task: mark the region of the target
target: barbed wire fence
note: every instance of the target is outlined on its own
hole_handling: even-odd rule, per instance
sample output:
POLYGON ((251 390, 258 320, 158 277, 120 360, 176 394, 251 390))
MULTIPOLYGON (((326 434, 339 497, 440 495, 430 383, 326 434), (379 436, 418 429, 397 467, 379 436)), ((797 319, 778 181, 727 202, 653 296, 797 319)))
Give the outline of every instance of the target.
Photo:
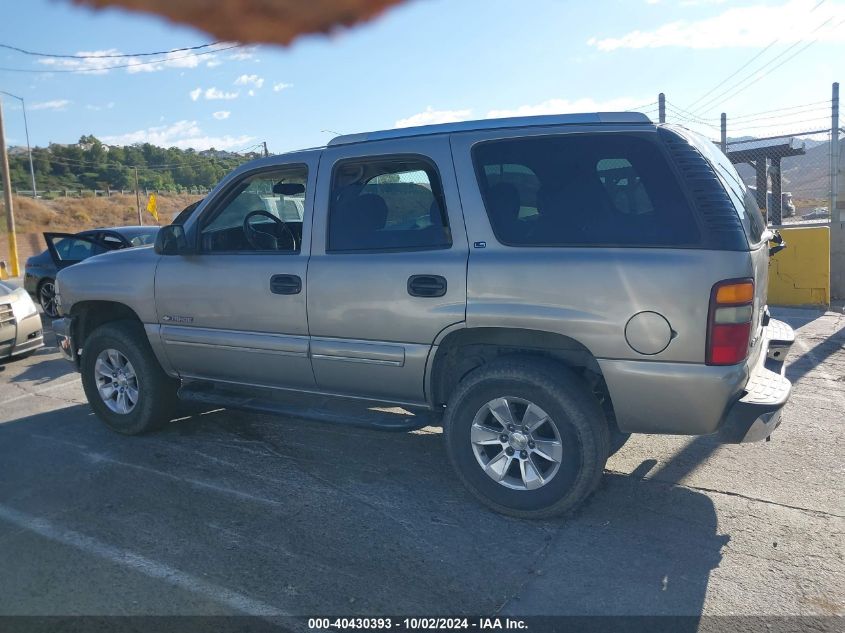
POLYGON ((691 108, 685 108, 669 100, 661 93, 656 101, 636 109, 655 120, 682 125, 707 136, 728 156, 745 183, 756 197, 758 206, 765 211, 770 225, 830 222, 841 187, 841 149, 845 141, 845 130, 839 124, 838 84, 834 83, 831 98, 733 116, 727 112, 718 117, 707 116, 691 108))

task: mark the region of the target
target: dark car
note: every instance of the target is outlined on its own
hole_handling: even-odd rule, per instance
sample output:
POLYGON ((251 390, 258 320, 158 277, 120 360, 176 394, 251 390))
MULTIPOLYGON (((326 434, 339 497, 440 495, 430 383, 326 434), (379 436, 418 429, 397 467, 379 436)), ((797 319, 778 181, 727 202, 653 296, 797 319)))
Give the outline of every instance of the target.
POLYGON ((44 233, 48 248, 43 252, 28 259, 25 266, 24 287, 29 294, 42 308, 45 314, 52 319, 58 317, 55 302, 55 278, 58 270, 93 256, 107 251, 154 244, 159 226, 127 226, 92 229, 73 234, 65 233, 44 233))

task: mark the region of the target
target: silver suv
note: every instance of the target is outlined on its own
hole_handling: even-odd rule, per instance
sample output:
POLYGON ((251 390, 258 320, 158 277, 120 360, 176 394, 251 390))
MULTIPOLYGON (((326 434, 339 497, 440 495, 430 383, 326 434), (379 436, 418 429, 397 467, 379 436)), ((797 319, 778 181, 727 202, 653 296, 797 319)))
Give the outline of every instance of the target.
POLYGON ((771 233, 732 164, 711 142, 680 127, 657 125, 637 113, 603 113, 478 121, 341 136, 324 146, 247 163, 223 180, 183 223, 162 228, 154 248, 124 250, 93 257, 58 274, 60 318, 54 325, 63 351, 81 370, 85 392, 96 414, 115 431, 133 435, 156 429, 173 417, 177 397, 219 406, 298 414, 332 422, 404 429, 442 422, 447 453, 461 480, 476 497, 496 510, 521 517, 542 517, 570 512, 598 486, 607 458, 633 433, 700 435, 717 433, 726 442, 763 440, 777 427, 792 385, 782 375, 783 360, 795 336, 788 326, 770 318, 765 302, 771 233))

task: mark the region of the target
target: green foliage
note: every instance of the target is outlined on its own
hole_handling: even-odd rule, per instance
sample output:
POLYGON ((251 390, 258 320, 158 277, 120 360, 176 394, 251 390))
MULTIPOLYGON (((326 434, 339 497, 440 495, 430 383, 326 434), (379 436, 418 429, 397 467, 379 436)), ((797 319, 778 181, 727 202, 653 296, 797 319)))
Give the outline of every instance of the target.
MULTIPOLYGON (((181 192, 194 187, 211 188, 225 175, 239 164, 258 157, 255 153, 243 155, 213 150, 198 152, 192 149, 164 148, 145 143, 128 146, 106 146, 92 135, 83 135, 75 146, 52 144, 46 148, 33 148, 32 155, 37 187, 39 191, 92 189, 135 190, 135 167, 137 167, 139 188, 171 192, 181 192)), ((19 190, 31 190, 31 182, 27 152, 16 152, 9 156, 12 187, 19 190)))

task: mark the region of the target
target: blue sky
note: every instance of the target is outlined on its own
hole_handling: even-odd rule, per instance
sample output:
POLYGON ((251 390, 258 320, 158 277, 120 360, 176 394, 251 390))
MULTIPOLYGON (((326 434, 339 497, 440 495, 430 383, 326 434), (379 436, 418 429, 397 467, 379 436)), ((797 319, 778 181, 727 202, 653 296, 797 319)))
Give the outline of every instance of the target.
MULTIPOLYGON (((268 46, 229 49, 195 57, 180 53, 160 64, 96 72, 62 73, 53 71, 113 65, 115 60, 82 61, 35 58, 0 49, 0 89, 25 97, 33 145, 75 142, 82 134, 93 134, 111 143, 153 142, 159 145, 237 150, 266 140, 272 152, 324 144, 336 132, 347 133, 412 124, 518 114, 627 109, 656 102, 658 92, 664 91, 671 106, 695 112, 696 117, 670 111, 670 118, 685 117, 690 125, 716 137, 719 112, 728 111, 731 135, 746 133, 765 135, 829 125, 830 83, 845 78, 845 3, 841 0, 662 0, 412 0, 366 24, 334 35, 302 37, 287 48, 268 46), (723 86, 701 98, 761 51, 762 55, 723 86), (794 109, 757 118, 746 115, 782 108, 794 109), (10 68, 53 72, 11 72, 10 68)), ((211 36, 149 16, 114 10, 94 12, 57 0, 27 0, 6 7, 0 43, 48 53, 130 53, 188 47, 212 41, 211 36)), ((8 143, 24 143, 23 122, 18 101, 3 96, 8 143)))

